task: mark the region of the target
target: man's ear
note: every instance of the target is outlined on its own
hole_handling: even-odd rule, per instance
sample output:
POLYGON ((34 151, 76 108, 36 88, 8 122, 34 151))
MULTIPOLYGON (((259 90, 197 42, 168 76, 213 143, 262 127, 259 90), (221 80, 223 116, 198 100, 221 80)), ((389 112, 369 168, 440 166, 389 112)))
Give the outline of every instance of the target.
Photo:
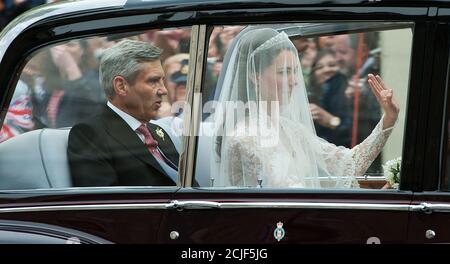
POLYGON ((129 87, 128 83, 123 76, 115 76, 113 80, 113 87, 116 95, 120 96, 124 96, 127 95, 129 87))

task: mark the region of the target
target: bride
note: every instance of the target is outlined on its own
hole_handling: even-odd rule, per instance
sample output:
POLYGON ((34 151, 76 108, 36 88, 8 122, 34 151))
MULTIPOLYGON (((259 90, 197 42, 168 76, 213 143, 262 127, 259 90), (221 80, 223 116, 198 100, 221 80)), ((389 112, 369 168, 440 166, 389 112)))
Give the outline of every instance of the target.
POLYGON ((332 144, 318 137, 314 128, 301 69, 296 49, 286 34, 269 28, 248 28, 240 33, 235 39, 227 52, 218 83, 218 100, 219 106, 213 116, 214 140, 212 154, 215 159, 212 163, 211 172, 216 178, 217 186, 249 186, 282 187, 317 188, 331 187, 338 188, 359 187, 355 176, 363 175, 367 169, 382 149, 393 128, 398 116, 399 108, 393 97, 393 91, 387 88, 380 77, 369 74, 368 82, 384 112, 383 117, 369 136, 360 144, 350 149, 332 144))

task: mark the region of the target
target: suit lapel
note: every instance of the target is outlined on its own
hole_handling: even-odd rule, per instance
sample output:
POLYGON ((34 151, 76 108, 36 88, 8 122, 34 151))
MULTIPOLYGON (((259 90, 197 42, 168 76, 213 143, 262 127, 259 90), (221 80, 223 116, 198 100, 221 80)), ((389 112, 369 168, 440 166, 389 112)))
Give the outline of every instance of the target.
POLYGON ((179 158, 179 154, 174 145, 170 137, 161 127, 155 124, 151 123, 149 123, 150 133, 151 133, 153 138, 157 141, 163 154, 174 164, 178 167, 179 158))
POLYGON ((136 133, 136 132, 131 129, 126 122, 111 109, 106 105, 102 114, 102 118, 105 126, 106 132, 118 142, 126 149, 132 154, 142 161, 156 169, 164 175, 167 175, 162 168, 153 156, 148 150, 143 143, 136 133))

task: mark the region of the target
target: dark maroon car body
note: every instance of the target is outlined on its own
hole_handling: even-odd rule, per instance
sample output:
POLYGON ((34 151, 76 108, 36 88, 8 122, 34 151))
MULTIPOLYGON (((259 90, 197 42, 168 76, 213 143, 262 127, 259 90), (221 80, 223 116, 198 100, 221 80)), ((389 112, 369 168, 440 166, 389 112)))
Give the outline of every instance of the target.
MULTIPOLYGON (((202 43, 202 26, 248 23, 269 23, 295 21, 402 21, 414 23, 409 89, 404 142, 401 185, 399 191, 384 190, 336 191, 298 190, 196 188, 191 186, 195 158, 187 158, 177 187, 78 188, 47 190, 0 190, 0 232, 11 234, 6 241, 0 235, 0 243, 32 243, 63 242, 72 237, 78 237, 81 243, 366 243, 372 237, 378 238, 380 243, 450 243, 450 195, 444 179, 447 150, 446 131, 450 29, 450 1, 372 1, 352 0, 332 1, 310 0, 282 0, 206 1, 200 0, 146 1, 128 0, 92 5, 90 1, 44 6, 20 17, 1 33, 0 98, 3 117, 7 111, 21 68, 30 54, 43 46, 70 39, 142 29, 187 26, 197 27, 198 46, 202 43), (279 242, 274 238, 273 231, 278 221, 283 222, 286 233, 285 238, 279 242), (169 235, 175 230, 179 235, 176 240, 169 235), (431 238, 427 234, 431 229, 436 235, 431 238)), ((191 137, 187 146, 195 148, 196 137, 191 137)), ((193 149, 185 153, 196 154, 193 149)))

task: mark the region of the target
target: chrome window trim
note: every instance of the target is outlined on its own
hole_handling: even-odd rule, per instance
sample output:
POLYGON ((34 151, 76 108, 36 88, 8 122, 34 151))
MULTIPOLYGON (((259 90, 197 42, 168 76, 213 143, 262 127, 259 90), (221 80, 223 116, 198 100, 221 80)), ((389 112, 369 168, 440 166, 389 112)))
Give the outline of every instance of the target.
POLYGON ((386 179, 387 178, 383 175, 377 176, 365 175, 363 176, 355 176, 356 180, 361 181, 385 181, 386 179))
MULTIPOLYGON (((190 209, 264 209, 268 208, 279 209, 317 209, 348 210, 403 211, 423 211, 423 205, 395 204, 363 203, 347 203, 319 202, 317 203, 311 202, 226 202, 202 201, 196 200, 189 201, 172 201, 168 203, 116 204, 75 205, 60 205, 38 206, 0 208, 0 213, 38 212, 41 211, 71 211, 94 210, 156 210, 175 209, 179 210, 190 209)), ((438 204, 439 208, 450 210, 450 205, 446 205, 438 204)))
POLYGON ((401 211, 409 211, 409 204, 396 204, 356 203, 321 203, 299 202, 257 202, 255 203, 222 203, 219 208, 228 209, 251 208, 273 208, 284 209, 294 208, 303 209, 322 209, 355 210, 378 210, 401 211))
POLYGON ((40 206, 20 207, 4 208, 0 208, 0 213, 12 213, 29 212, 52 211, 70 211, 93 210, 137 210, 160 209, 167 209, 169 204, 165 203, 160 203, 150 204, 106 204, 84 205, 60 205, 40 206))
POLYGON ((32 195, 35 194, 37 195, 49 192, 53 195, 54 194, 75 193, 80 194, 87 193, 94 194, 96 193, 101 194, 110 192, 113 193, 144 192, 151 191, 148 193, 157 192, 174 192, 178 190, 180 186, 98 186, 92 187, 69 187, 47 188, 25 189, 0 189, 0 195, 9 194, 28 194, 32 195))
MULTIPOLYGON (((187 109, 191 112, 184 111, 183 124, 183 134, 182 147, 180 155, 178 177, 177 182, 177 186, 185 186, 185 180, 189 170, 186 170, 188 163, 189 145, 191 141, 188 136, 191 130, 192 125, 191 122, 193 114, 192 109, 187 109)), ((191 30, 191 34, 189 56, 189 64, 190 64, 187 78, 186 91, 186 101, 188 106, 192 106, 193 99, 194 87, 195 71, 196 63, 191 63, 196 61, 197 53, 197 45, 198 41, 199 25, 193 25, 191 30)))
POLYGON ((190 67, 188 75, 187 90, 187 102, 189 106, 191 106, 189 115, 184 115, 183 148, 180 160, 180 167, 179 175, 182 188, 183 187, 192 187, 195 156, 195 152, 197 141, 195 135, 197 135, 200 119, 200 113, 202 101, 200 92, 201 88, 204 62, 206 39, 206 25, 196 25, 192 26, 189 61, 194 63, 190 63, 190 67))

